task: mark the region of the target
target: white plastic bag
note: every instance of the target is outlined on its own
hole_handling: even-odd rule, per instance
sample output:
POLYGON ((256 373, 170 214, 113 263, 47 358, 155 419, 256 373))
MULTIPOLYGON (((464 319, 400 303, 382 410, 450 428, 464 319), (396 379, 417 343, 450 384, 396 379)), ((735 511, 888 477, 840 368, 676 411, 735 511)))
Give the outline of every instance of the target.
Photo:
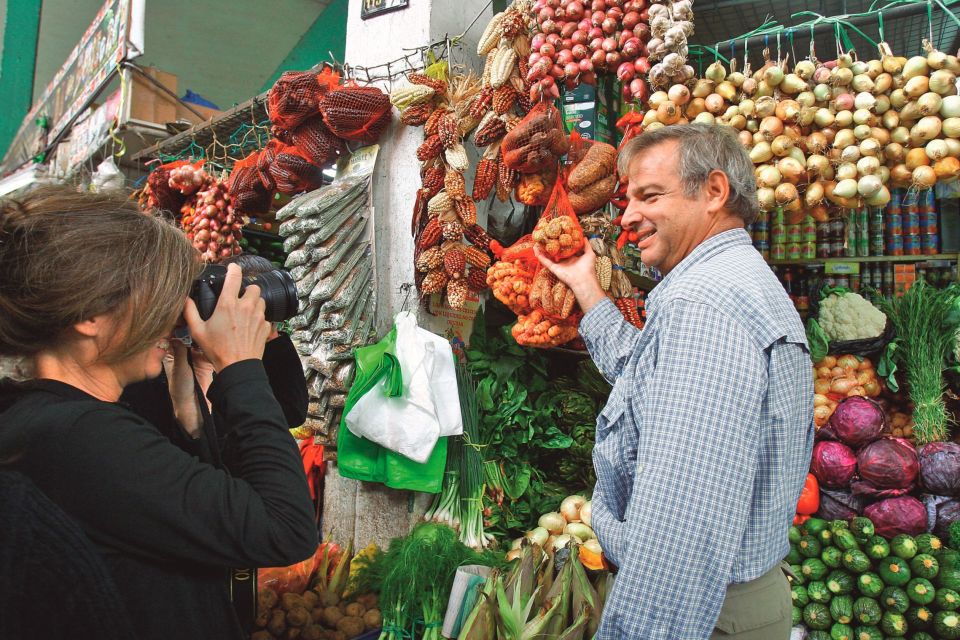
POLYGON ((386 397, 386 380, 382 380, 370 391, 358 399, 344 419, 347 426, 354 435, 371 440, 416 462, 423 463, 427 461, 439 437, 462 434, 462 420, 452 350, 448 341, 418 327, 415 316, 407 312, 400 312, 395 319, 397 333, 395 355, 400 366, 403 385, 402 395, 395 397, 386 397))

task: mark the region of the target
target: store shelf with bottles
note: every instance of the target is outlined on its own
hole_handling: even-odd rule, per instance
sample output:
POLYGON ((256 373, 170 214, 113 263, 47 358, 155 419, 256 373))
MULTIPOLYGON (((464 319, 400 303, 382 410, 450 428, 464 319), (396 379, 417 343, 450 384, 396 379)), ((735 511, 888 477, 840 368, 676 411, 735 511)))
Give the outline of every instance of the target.
POLYGON ((887 262, 900 263, 918 263, 934 261, 957 261, 960 254, 954 253, 947 253, 943 254, 900 256, 859 256, 801 259, 767 260, 768 264, 775 266, 792 265, 822 265, 836 263, 883 263, 887 262))

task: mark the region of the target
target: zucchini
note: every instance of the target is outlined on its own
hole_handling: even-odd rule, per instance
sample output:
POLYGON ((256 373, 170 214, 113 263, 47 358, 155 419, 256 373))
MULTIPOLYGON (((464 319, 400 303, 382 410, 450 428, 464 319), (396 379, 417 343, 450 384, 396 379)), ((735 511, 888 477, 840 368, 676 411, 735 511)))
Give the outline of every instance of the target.
POLYGON ((828 609, 824 604, 816 602, 812 602, 803 609, 803 620, 805 625, 809 628, 815 630, 827 630, 831 625, 832 621, 828 609))
POLYGON ((907 631, 907 625, 906 620, 903 614, 888 611, 883 614, 880 627, 882 631, 886 636, 893 637, 903 637, 907 631))
POLYGON ((801 565, 801 571, 806 579, 811 580, 823 580, 828 573, 828 569, 824 562, 818 558, 806 558, 801 565))
POLYGON ((848 529, 840 529, 835 532, 834 541, 837 547, 844 551, 860 548, 853 533, 848 529))
POLYGON ((811 630, 807 636, 807 640, 832 640, 829 632, 825 630, 811 630))
POLYGON ((832 569, 836 569, 842 566, 842 559, 843 553, 836 547, 830 546, 823 549, 820 558, 826 566, 832 569))
POLYGON ((915 537, 915 541, 921 554, 938 555, 944 550, 943 543, 939 537, 930 533, 924 533, 915 537))
POLYGON ((880 602, 884 609, 898 613, 903 613, 910 607, 910 601, 908 596, 904 589, 894 586, 890 586, 885 589, 881 595, 880 602))
POLYGON ((929 580, 922 578, 913 578, 907 585, 905 590, 909 599, 914 603, 920 605, 924 605, 929 604, 935 600, 935 590, 932 584, 929 580))
POLYGON ((862 625, 867 626, 873 626, 878 625, 882 617, 882 612, 876 600, 866 597, 861 597, 856 599, 853 605, 853 609, 854 619, 862 625))
POLYGON ((927 606, 918 606, 908 609, 905 616, 909 630, 928 629, 932 623, 934 615, 932 611, 927 606))
POLYGON ((939 563, 933 555, 925 553, 921 553, 914 557, 910 563, 911 572, 916 576, 930 580, 934 578, 939 572, 939 563))
POLYGON ((947 568, 941 560, 941 567, 937 577, 939 586, 947 588, 960 593, 960 567, 953 567, 947 568))
POLYGON ((936 591, 935 598, 936 608, 940 610, 949 611, 957 610, 960 606, 960 594, 953 590, 948 588, 941 588, 936 591))
POLYGON ((818 558, 822 550, 822 546, 818 538, 808 535, 802 537, 797 546, 801 556, 808 558, 818 558))
POLYGON ((802 568, 800 564, 791 564, 790 567, 792 573, 791 580, 793 584, 797 584, 802 585, 807 583, 807 579, 803 576, 802 572, 802 568))
POLYGON ((816 537, 822 531, 829 528, 829 522, 823 519, 815 517, 811 517, 803 523, 802 527, 804 534, 816 537))
POLYGON ((830 636, 831 640, 853 640, 854 636, 853 637, 854 629, 850 625, 838 622, 833 624, 830 630, 830 636))
POLYGON ((817 534, 817 537, 820 541, 824 548, 830 546, 833 542, 833 534, 829 528, 825 528, 817 534))
POLYGON ((850 624, 853 620, 853 598, 848 595, 835 596, 831 601, 829 606, 831 617, 837 622, 844 624, 850 624))
POLYGON ((800 529, 796 526, 791 526, 788 532, 788 538, 791 545, 795 545, 799 543, 802 536, 800 529))
POLYGON ((900 534, 891 539, 890 544, 891 552, 896 556, 906 560, 912 559, 919 551, 918 546, 913 537, 907 534, 900 534))
POLYGON ((816 603, 825 604, 829 602, 832 597, 831 593, 824 582, 820 581, 812 581, 806 586, 808 595, 812 603, 816 603))
POLYGON ((946 640, 955 640, 960 639, 960 614, 954 611, 940 611, 935 614, 934 619, 934 630, 937 636, 946 640))
POLYGON ((843 553, 842 562, 844 567, 851 572, 858 574, 869 570, 871 565, 870 560, 866 554, 858 549, 852 549, 843 553))
POLYGON ((802 623, 802 609, 797 606, 792 606, 792 626, 796 626, 802 623))
POLYGON ((910 637, 911 640, 937 640, 928 633, 921 631, 913 634, 910 637))
POLYGON ((944 548, 941 552, 938 558, 942 570, 945 569, 955 569, 960 568, 960 552, 952 549, 944 548))
POLYGON ((875 529, 872 521, 865 517, 855 517, 850 524, 850 529, 859 543, 864 544, 875 535, 875 529))
POLYGON ((852 593, 855 585, 854 577, 846 571, 840 570, 834 570, 827 576, 826 583, 828 590, 834 595, 844 595, 852 593))
POLYGON ((883 636, 879 629, 875 626, 861 626, 854 629, 854 636, 855 640, 884 640, 883 636))
POLYGON ((879 536, 874 536, 869 541, 865 550, 866 554, 873 560, 880 560, 890 555, 890 550, 889 543, 883 538, 879 536))
POLYGON ((832 532, 836 533, 837 530, 850 528, 850 524, 847 520, 838 519, 830 521, 829 526, 832 532))
POLYGON ((858 577, 858 589, 862 595, 875 598, 880 596, 884 588, 884 584, 878 575, 872 572, 865 572, 858 577))
POLYGON ((906 561, 896 556, 889 556, 878 563, 878 572, 882 580, 888 585, 901 587, 906 585, 912 577, 909 567, 906 561))
POLYGON ((798 545, 790 544, 790 550, 787 555, 784 559, 784 561, 791 565, 800 565, 804 558, 800 553, 798 545))
POLYGON ((803 607, 810 603, 810 599, 805 587, 798 585, 796 585, 791 588, 791 598, 794 605, 798 607, 803 607))

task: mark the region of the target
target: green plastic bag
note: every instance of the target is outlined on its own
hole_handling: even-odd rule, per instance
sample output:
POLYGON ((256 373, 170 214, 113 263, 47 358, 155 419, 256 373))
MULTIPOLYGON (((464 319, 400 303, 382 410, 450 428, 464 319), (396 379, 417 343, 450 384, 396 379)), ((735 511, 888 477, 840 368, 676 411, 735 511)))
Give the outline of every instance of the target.
MULTIPOLYGON (((356 436, 350 431, 342 416, 338 435, 337 450, 338 469, 341 476, 363 481, 381 483, 392 488, 440 494, 447 455, 447 438, 440 438, 427 461, 422 464, 389 450, 370 440, 356 436)), ((396 333, 395 327, 379 343, 355 349, 355 379, 346 399, 343 416, 347 415, 359 398, 367 393, 380 389, 379 382, 386 377, 385 390, 389 397, 401 396, 403 388, 401 369, 395 355, 396 333)))

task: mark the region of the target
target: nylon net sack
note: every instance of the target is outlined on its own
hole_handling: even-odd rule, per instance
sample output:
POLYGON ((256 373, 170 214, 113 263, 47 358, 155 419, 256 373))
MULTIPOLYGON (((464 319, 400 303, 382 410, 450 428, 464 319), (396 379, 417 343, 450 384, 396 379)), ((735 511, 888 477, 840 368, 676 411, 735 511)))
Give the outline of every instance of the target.
POLYGON ((532 234, 533 240, 540 245, 541 250, 552 260, 557 261, 564 260, 580 253, 586 240, 582 228, 569 200, 562 180, 557 180, 555 184, 549 201, 535 227, 532 234))
POLYGON ((232 200, 234 211, 242 215, 262 214, 270 210, 272 202, 272 192, 264 187, 257 171, 257 162, 261 152, 254 152, 236 163, 227 182, 227 188, 232 200))
POLYGON ((322 166, 335 159, 343 147, 342 140, 332 133, 323 120, 321 116, 314 116, 288 134, 290 144, 294 145, 306 154, 315 165, 322 166))
POLYGON ((583 138, 577 131, 570 135, 570 151, 567 159, 571 164, 565 177, 569 202, 576 215, 585 215, 603 208, 609 203, 616 191, 618 180, 616 168, 617 150, 612 145, 583 138))
POLYGON ((550 102, 540 102, 503 138, 501 149, 506 166, 521 173, 537 173, 546 169, 552 164, 556 164, 562 156, 567 153, 569 144, 562 128, 562 122, 558 111, 550 102))
POLYGON ((268 190, 272 190, 276 189, 276 184, 270 172, 270 167, 273 163, 278 153, 284 149, 286 145, 282 141, 275 139, 271 139, 263 149, 261 150, 257 159, 256 167, 257 173, 264 187, 268 190))
POLYGON ((320 83, 317 74, 310 72, 288 71, 283 73, 270 90, 268 97, 268 111, 271 122, 278 127, 285 129, 292 129, 298 126, 304 121, 318 113, 322 97, 326 90, 326 86, 320 83))
POLYGON ((534 278, 540 268, 539 262, 533 252, 534 243, 530 234, 522 237, 511 247, 504 249, 494 242, 492 249, 498 258, 488 269, 486 281, 496 299, 501 302, 517 315, 532 313, 529 297, 534 278))
POLYGON ((165 211, 177 215, 184 203, 187 196, 169 185, 170 171, 165 164, 156 168, 148 175, 146 185, 143 191, 143 197, 140 204, 142 209, 146 211, 165 211))
POLYGON ((295 146, 285 146, 276 156, 270 166, 270 174, 274 181, 277 191, 287 194, 293 194, 314 189, 322 185, 323 179, 321 168, 311 162, 304 152, 295 146))
POLYGON ((338 88, 327 93, 320 107, 324 121, 331 131, 341 139, 370 144, 377 140, 390 123, 391 117, 391 105, 388 96, 378 88, 351 85, 338 88))

